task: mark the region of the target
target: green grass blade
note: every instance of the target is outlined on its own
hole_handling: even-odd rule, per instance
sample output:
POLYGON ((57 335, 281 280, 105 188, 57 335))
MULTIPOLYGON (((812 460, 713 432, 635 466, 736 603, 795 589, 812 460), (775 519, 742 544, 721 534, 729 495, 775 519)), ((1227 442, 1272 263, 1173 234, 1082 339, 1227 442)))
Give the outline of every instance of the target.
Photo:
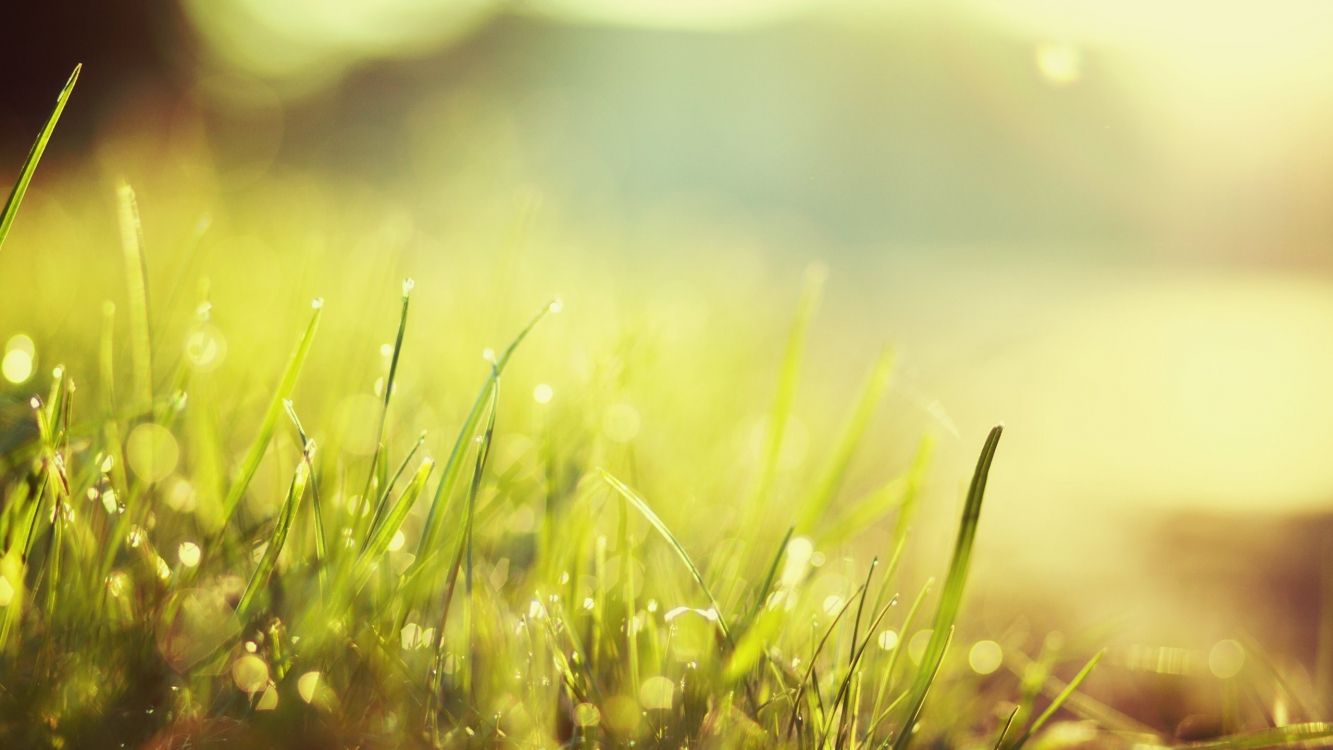
POLYGON ((917 722, 935 676, 943 660, 961 604, 987 479, 1002 430, 1000 425, 990 431, 981 453, 966 500, 952 559, 942 592, 933 627, 931 637, 910 691, 904 720, 893 744, 894 750, 902 750, 909 745, 912 735, 911 729, 917 722))
POLYGON ((307 434, 294 408, 293 402, 289 399, 284 401, 284 409, 296 429, 301 446, 303 460, 309 470, 313 512, 316 560, 319 570, 320 591, 322 595, 327 595, 328 591, 326 562, 328 558, 327 539, 317 472, 314 465, 314 460, 317 447, 307 434))
POLYGON ((268 544, 239 601, 236 610, 238 618, 243 622, 248 621, 259 592, 267 586, 299 508, 300 500, 304 493, 309 475, 309 471, 305 463, 299 463, 268 544))
POLYGON ((460 429, 444 467, 431 504, 419 543, 416 557, 408 575, 416 575, 435 559, 440 549, 441 536, 444 528, 442 524, 448 505, 461 474, 464 459, 479 426, 493 390, 498 388, 498 380, 516 349, 535 327, 546 315, 558 313, 562 307, 560 301, 553 301, 542 308, 517 335, 494 364, 475 400, 469 413, 460 429))
POLYGON ((277 422, 284 411, 284 402, 290 399, 303 365, 308 355, 322 313, 323 299, 316 299, 312 304, 313 314, 300 340, 290 356, 278 386, 269 404, 257 435, 249 447, 242 464, 240 473, 229 489, 223 501, 222 524, 224 528, 247 490, 261 462, 275 431, 277 422))
POLYGON ((717 617, 717 623, 724 637, 731 642, 731 633, 719 604, 704 580, 703 576, 684 547, 661 519, 638 493, 604 469, 599 469, 602 479, 639 511, 649 523, 665 540, 686 567, 702 591, 717 617))
MULTIPOLYGON (((386 378, 376 434, 375 448, 362 494, 362 498, 368 498, 379 466, 387 460, 384 440, 390 402, 393 394, 408 318, 411 292, 414 287, 414 281, 406 278, 402 285, 402 295, 399 320, 391 356, 389 371, 386 378)), ((387 487, 386 494, 382 496, 374 511, 374 518, 371 525, 372 530, 380 519, 384 511, 384 505, 387 500, 387 487)))
POLYGON ((1104 649, 1093 656, 1047 707, 1023 732, 1010 746, 1010 750, 1020 750, 1032 736, 1036 734, 1076 691, 1083 682, 1091 673, 1106 653, 1104 649))
POLYGON ((1178 749, 1193 750, 1265 750, 1288 747, 1304 746, 1333 738, 1333 722, 1307 722, 1234 735, 1210 741, 1177 745, 1178 749))
POLYGON ((893 367, 893 357, 890 350, 885 349, 881 354, 866 381, 826 468, 812 493, 807 497, 799 514, 796 526, 799 533, 807 533, 825 513, 841 486, 849 464, 889 384, 893 367))
POLYGON ((152 363, 146 264, 144 256, 141 223, 135 193, 130 185, 122 182, 117 192, 122 252, 125 265, 131 336, 131 360, 135 411, 152 409, 152 363))
POLYGON ((1002 726, 994 744, 994 750, 1002 750, 1006 738, 1021 708, 1020 706, 1015 706, 1009 713, 1005 722, 1002 726))
MULTIPOLYGON (((806 271, 802 293, 787 342, 770 416, 760 475, 748 507, 749 521, 755 520, 775 480, 787 424, 790 418, 799 381, 800 365, 804 355, 809 327, 819 303, 826 274, 822 266, 812 266, 806 271)), ((747 521, 746 527, 753 525, 747 521)))
POLYGON ((30 184, 39 162, 78 79, 82 67, 79 63, 74 68, 69 78, 59 94, 54 108, 32 146, 0 214, 0 247, 2 247, 17 215, 18 210, 30 184))
POLYGON ((434 466, 434 461, 428 457, 423 459, 411 482, 369 536, 367 543, 360 557, 354 590, 358 590, 363 587, 374 563, 385 554, 395 534, 401 527, 411 509, 423 491, 434 466))

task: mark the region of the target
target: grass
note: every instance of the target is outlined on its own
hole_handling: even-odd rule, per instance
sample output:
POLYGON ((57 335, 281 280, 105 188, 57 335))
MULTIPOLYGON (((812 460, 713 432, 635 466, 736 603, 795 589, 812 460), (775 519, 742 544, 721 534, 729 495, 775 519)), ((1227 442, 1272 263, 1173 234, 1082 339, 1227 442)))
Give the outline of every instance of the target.
MULTIPOLYGON (((253 386, 202 367, 211 303, 206 291, 190 321, 169 320, 171 306, 150 308, 152 285, 136 197, 127 185, 118 193, 129 318, 129 367, 123 368, 114 308, 107 308, 87 372, 62 368, 23 379, 25 417, 0 458, 0 739, 4 747, 350 747, 563 746, 871 748, 1060 746, 1059 717, 1097 718, 1098 744, 1150 746, 1169 742, 1081 692, 1104 654, 1098 650, 1065 684, 1055 674, 1064 664, 1051 649, 1031 661, 1011 651, 1006 660, 1016 679, 970 668, 965 647, 979 631, 969 623, 965 586, 1001 428, 993 429, 981 449, 940 591, 902 572, 933 450, 926 439, 902 473, 880 477, 870 490, 847 480, 854 457, 882 450, 865 438, 893 374, 889 350, 876 357, 820 470, 807 478, 780 469, 824 273, 809 273, 783 353, 758 461, 751 469, 659 464, 635 454, 633 443, 578 428, 582 413, 550 411, 529 430, 543 439, 500 445, 529 401, 511 398, 510 371, 563 305, 546 303, 471 375, 475 396, 448 431, 441 464, 431 457, 428 436, 402 429, 403 415, 426 411, 429 400, 404 380, 441 378, 440 350, 414 351, 407 344, 414 283, 406 282, 367 425, 336 428, 327 403, 342 380, 326 359, 311 369, 327 306, 317 299, 304 325, 281 336, 295 346, 274 374, 245 363, 253 386), (709 470, 725 471, 734 512, 679 530, 681 486, 709 470), (363 450, 345 432, 359 426, 370 440, 363 450), (180 346, 159 331, 189 330, 180 346), (851 550, 873 548, 868 565, 851 550)), ((1313 722, 1251 727, 1236 716, 1229 735, 1194 747, 1241 748, 1303 745, 1333 737, 1333 726, 1313 722)), ((0 224, 2 242, 73 85, 77 68, 22 170, 0 224)), ((331 346, 344 351, 356 334, 335 327, 331 346)), ((259 319, 231 336, 260 335, 270 321, 259 319)))

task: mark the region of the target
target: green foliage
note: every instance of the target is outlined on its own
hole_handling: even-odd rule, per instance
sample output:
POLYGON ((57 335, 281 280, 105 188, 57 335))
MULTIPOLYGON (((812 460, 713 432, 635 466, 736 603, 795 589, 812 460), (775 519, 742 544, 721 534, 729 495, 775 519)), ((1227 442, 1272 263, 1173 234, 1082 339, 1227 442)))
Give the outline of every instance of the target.
MULTIPOLYGON (((1019 682, 1004 674, 977 680, 952 644, 979 635, 964 613, 964 590, 999 427, 990 432, 972 478, 942 591, 901 573, 931 465, 932 441, 923 437, 914 456, 893 456, 871 436, 893 369, 887 349, 875 358, 845 422, 810 476, 780 466, 823 273, 808 274, 779 368, 766 430, 753 466, 732 456, 708 466, 657 461, 650 442, 610 438, 589 412, 610 396, 594 389, 562 412, 511 399, 511 365, 524 342, 561 303, 543 305, 481 372, 446 359, 446 340, 460 334, 410 306, 411 282, 404 283, 394 336, 372 378, 343 374, 363 340, 332 313, 319 341, 337 367, 321 366, 316 344, 325 305, 277 330, 267 310, 232 329, 236 341, 276 334, 281 352, 268 358, 251 353, 238 372, 210 372, 193 349, 212 324, 206 314, 176 321, 167 306, 148 306, 152 283, 133 193, 122 187, 120 198, 129 354, 123 388, 114 307, 90 324, 97 350, 71 360, 94 372, 54 370, 41 397, 23 395, 25 427, 0 458, 0 747, 282 747, 777 747, 1038 746, 1051 737, 1057 716, 1094 714, 1082 691, 1100 652, 1067 684, 1053 686, 1053 655, 1019 682), (369 411, 340 426, 340 403, 363 403, 371 380, 379 382, 369 411), (860 476, 854 459, 867 454, 907 466, 860 476), (444 424, 453 440, 434 446, 411 417, 444 424), (409 308, 433 345, 407 348, 409 308), (1028 724, 1043 687, 1056 697, 1028 724), (860 553, 869 547, 885 554, 867 567, 860 553), (74 376, 94 397, 75 400, 74 376), (899 617, 899 592, 917 592, 899 617), (187 346, 160 332, 184 330, 187 346), (935 607, 929 633, 917 625, 935 607)), ((1329 736, 1328 725, 1309 723, 1243 732, 1199 748, 1249 748, 1309 743, 1329 736)), ((76 69, 6 205, 1 241, 78 73, 76 69)), ((731 418, 708 404, 686 402, 714 422, 731 418)), ((1098 737, 1118 742, 1131 734, 1121 723, 1098 737)), ((1162 739, 1133 726, 1134 742, 1162 739)))

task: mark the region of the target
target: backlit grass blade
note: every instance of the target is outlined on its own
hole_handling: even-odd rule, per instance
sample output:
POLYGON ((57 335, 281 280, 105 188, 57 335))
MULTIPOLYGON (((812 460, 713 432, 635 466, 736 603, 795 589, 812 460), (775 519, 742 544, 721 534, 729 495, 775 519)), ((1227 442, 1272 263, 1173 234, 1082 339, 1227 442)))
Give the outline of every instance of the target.
POLYGON ((1010 746, 1010 750, 1020 750, 1026 742, 1040 730, 1045 724, 1063 705, 1076 692, 1078 688, 1091 673, 1105 654, 1104 648, 1091 658, 1077 674, 1046 708, 1015 740, 1010 746))
POLYGON ((304 333, 289 358, 281 379, 269 403, 258 433, 250 445, 241 466, 240 473, 230 487, 223 501, 222 518, 224 528, 247 490, 271 441, 278 421, 284 410, 284 402, 290 399, 302 367, 308 355, 322 313, 323 299, 317 299, 312 302, 313 312, 304 333))
POLYGON ((18 210, 30 184, 39 162, 78 79, 82 65, 78 64, 74 68, 69 78, 56 99, 56 104, 42 129, 33 144, 0 214, 0 247, 2 247, 16 217, 18 210))
POLYGON ((902 750, 908 746, 928 693, 944 657, 961 604, 987 480, 993 459, 1002 431, 1002 426, 996 426, 990 432, 981 452, 968 493, 950 566, 941 595, 930 640, 924 653, 910 691, 905 715, 893 744, 894 750, 902 750))
POLYGON ((879 357, 864 385, 828 464, 814 489, 805 501, 795 526, 801 534, 808 532, 824 514, 838 492, 852 458, 889 384, 893 366, 893 357, 890 350, 885 349, 879 357))
POLYGON ((136 410, 149 410, 152 406, 152 366, 146 264, 144 257, 141 224, 135 193, 127 183, 121 183, 117 193, 122 252, 125 265, 131 336, 131 366, 133 378, 133 390, 136 410))
MULTIPOLYGON (((407 324, 411 295, 414 285, 413 279, 403 280, 399 322, 391 355, 389 370, 386 378, 376 434, 375 448, 362 495, 363 498, 369 498, 372 485, 378 467, 387 460, 384 442, 389 406, 393 393, 407 324)), ((374 519, 371 525, 372 530, 379 521, 384 511, 384 504, 387 500, 387 487, 386 494, 374 508, 374 519)))
POLYGON ((259 592, 267 586, 299 508, 300 500, 304 494, 309 474, 306 463, 298 463, 295 473, 268 544, 241 597, 236 608, 237 615, 241 622, 246 622, 249 618, 259 592))
POLYGON ((291 400, 284 401, 284 408, 298 435, 301 445, 302 457, 309 471, 315 529, 315 540, 316 558, 319 568, 321 592, 327 594, 327 572, 325 563, 328 558, 327 541, 318 479, 314 464, 316 445, 308 436, 295 410, 291 400))
POLYGON ((717 617, 717 623, 724 637, 731 642, 731 632, 719 605, 706 583, 701 572, 683 546, 666 525, 639 494, 604 469, 599 469, 602 479, 639 511, 649 523, 670 546, 688 570, 702 591, 717 617))
POLYGON ((1191 750, 1265 750, 1279 748, 1304 746, 1333 738, 1333 722, 1306 722, 1240 734, 1204 742, 1177 745, 1176 748, 1191 750))
POLYGON ((787 425, 790 418, 799 381, 800 365, 804 355, 808 331, 821 297, 827 271, 821 266, 812 266, 806 271, 802 293, 788 338, 773 404, 771 409, 759 480, 755 487, 748 509, 747 528, 758 515, 775 479, 787 425))
POLYGON ((549 303, 540 310, 518 334, 495 362, 459 431, 443 470, 432 501, 418 546, 417 556, 408 574, 414 574, 435 559, 439 551, 445 513, 460 476, 464 458, 479 427, 487 405, 491 399, 492 391, 498 387, 498 380, 516 349, 541 320, 547 315, 558 313, 563 305, 557 300, 549 303))
POLYGON ((394 536, 398 532, 411 509, 421 494, 434 467, 434 460, 425 457, 412 480, 403 493, 387 512, 377 527, 373 529, 362 552, 360 557, 354 590, 358 590, 364 585, 374 563, 382 557, 388 549, 394 536))
POLYGON ((1011 729, 1015 719, 1021 709, 1021 706, 1015 706, 1009 713, 1007 719, 1001 728, 994 745, 994 750, 1002 750, 1009 731, 1011 729))

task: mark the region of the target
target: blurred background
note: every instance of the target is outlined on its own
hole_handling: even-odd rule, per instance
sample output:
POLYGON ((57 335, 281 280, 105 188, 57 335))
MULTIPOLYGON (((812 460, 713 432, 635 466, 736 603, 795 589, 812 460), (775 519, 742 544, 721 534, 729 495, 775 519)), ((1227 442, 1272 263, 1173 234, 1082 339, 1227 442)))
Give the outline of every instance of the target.
MULTIPOLYGON (((905 466, 920 434, 937 438, 933 514, 920 539, 947 539, 964 480, 989 425, 1007 423, 978 550, 977 616, 1074 630, 1105 624, 1129 655, 1139 643, 1206 653, 1218 640, 1256 636, 1284 663, 1318 677, 1331 658, 1317 638, 1333 490, 1333 4, 1309 0, 1254 4, 1119 2, 881 3, 864 0, 474 0, 112 1, 90 4, 61 0, 6 9, 0 68, 0 179, 9 180, 75 61, 86 68, 0 263, 7 291, 20 278, 29 294, 0 300, 0 340, 22 333, 67 361, 95 346, 102 300, 122 298, 114 186, 123 178, 137 188, 155 294, 172 299, 185 270, 212 269, 212 297, 275 322, 246 343, 231 338, 229 362, 242 369, 247 348, 285 347, 309 297, 322 294, 352 322, 380 309, 373 323, 389 336, 398 277, 417 277, 423 321, 412 334, 472 366, 483 342, 497 343, 548 296, 562 294, 572 315, 538 356, 557 395, 592 382, 580 364, 597 351, 652 348, 653 356, 621 356, 614 397, 636 405, 632 429, 657 456, 721 465, 731 443, 680 444, 691 427, 672 407, 697 401, 726 407, 709 415, 744 435, 766 411, 803 273, 812 263, 828 271, 784 471, 805 472, 883 344, 897 351, 895 383, 855 469, 862 485, 905 466), (461 310, 431 312, 443 299, 476 301, 461 310)), ((707 481, 681 478, 681 492, 707 495, 707 481)), ((326 363, 349 356, 326 341, 326 363)), ((449 425, 463 403, 433 415, 449 425)))

